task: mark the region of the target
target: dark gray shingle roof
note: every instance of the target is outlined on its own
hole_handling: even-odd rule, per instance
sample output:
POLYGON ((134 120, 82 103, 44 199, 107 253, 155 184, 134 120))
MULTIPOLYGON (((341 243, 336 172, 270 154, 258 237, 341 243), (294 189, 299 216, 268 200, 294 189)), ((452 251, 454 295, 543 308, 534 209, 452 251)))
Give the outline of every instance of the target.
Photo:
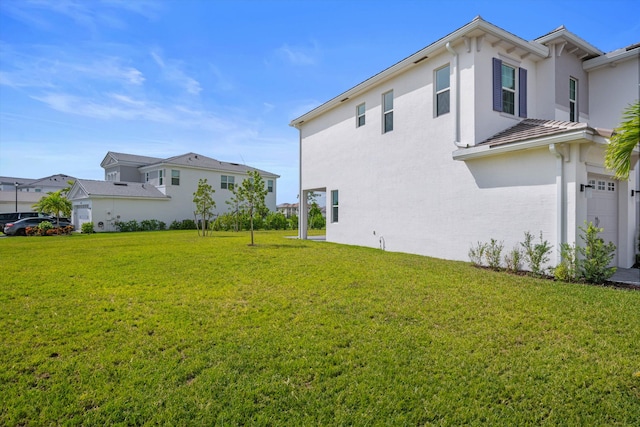
POLYGON ((140 198, 158 198, 167 199, 168 197, 152 185, 143 183, 127 182, 100 181, 92 180, 77 180, 77 182, 86 193, 91 196, 129 197, 140 198))

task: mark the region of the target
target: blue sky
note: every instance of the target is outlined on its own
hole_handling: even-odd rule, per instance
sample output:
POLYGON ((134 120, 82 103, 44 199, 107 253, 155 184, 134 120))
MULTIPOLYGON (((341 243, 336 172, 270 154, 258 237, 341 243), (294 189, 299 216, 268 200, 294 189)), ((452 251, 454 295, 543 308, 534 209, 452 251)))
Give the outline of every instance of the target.
POLYGON ((471 21, 476 15, 529 41, 564 24, 571 31, 605 52, 640 42, 640 1, 515 1, 409 1, 405 0, 279 1, 182 0, 178 1, 122 0, 1 0, 0 5, 0 176, 39 178, 58 173, 89 179, 104 179, 100 163, 108 150, 164 158, 193 151, 223 161, 242 163, 279 174, 277 203, 295 202, 298 191, 298 132, 288 122, 471 21))

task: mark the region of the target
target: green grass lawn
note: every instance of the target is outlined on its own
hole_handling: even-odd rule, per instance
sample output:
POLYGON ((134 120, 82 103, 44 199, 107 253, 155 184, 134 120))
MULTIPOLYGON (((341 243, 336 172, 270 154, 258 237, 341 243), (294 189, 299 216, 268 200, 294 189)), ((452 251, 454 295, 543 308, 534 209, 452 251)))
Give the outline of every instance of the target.
POLYGON ((247 233, 217 233, 208 238, 198 238, 195 231, 155 232, 0 239, 2 265, 0 293, 0 425, 440 425, 629 425, 640 425, 640 292, 535 279, 478 269, 463 263, 364 248, 283 238, 286 233, 257 232, 257 247, 250 247, 247 233))

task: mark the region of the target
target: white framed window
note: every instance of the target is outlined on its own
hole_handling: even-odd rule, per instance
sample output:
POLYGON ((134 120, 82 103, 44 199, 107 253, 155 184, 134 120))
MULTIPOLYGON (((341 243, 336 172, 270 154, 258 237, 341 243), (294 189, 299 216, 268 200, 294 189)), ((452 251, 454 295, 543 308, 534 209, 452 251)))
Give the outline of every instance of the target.
POLYGON ((337 223, 338 221, 339 215, 339 194, 338 190, 332 190, 331 193, 331 205, 332 209, 331 220, 332 223, 337 223))
POLYGON ((149 182, 150 176, 149 172, 146 172, 145 175, 145 182, 149 182))
POLYGON ((366 110, 365 103, 362 103, 356 107, 356 127, 360 127, 365 125, 366 120, 365 119, 365 114, 366 110))
POLYGON ((221 178, 221 187, 219 188, 224 189, 233 190, 235 182, 235 177, 233 176, 222 175, 221 178))
POLYGON ((383 97, 382 103, 383 107, 383 133, 389 132, 393 130, 393 89, 391 91, 384 93, 382 97, 383 97))
POLYGON ((605 181, 597 181, 597 190, 602 191, 604 191, 606 187, 605 188, 606 184, 605 181))
POLYGON ((578 103, 577 105, 578 99, 578 84, 577 80, 571 77, 569 80, 569 121, 574 122, 578 122, 578 103))
POLYGON ((159 171, 159 184, 160 186, 164 185, 164 171, 165 170, 161 169, 159 171))
POLYGON ((270 193, 272 193, 274 188, 274 180, 267 180, 267 191, 270 193))
POLYGON ((502 112, 513 115, 515 114, 516 80, 515 68, 503 63, 502 66, 502 112))
POLYGON ((450 67, 448 63, 447 65, 435 71, 435 103, 436 117, 450 112, 450 67))
POLYGON ((501 59, 497 58, 493 58, 493 110, 499 112, 524 118, 527 118, 527 70, 518 65, 508 64, 501 59))
POLYGON ((180 185, 180 171, 178 170, 171 170, 171 184, 176 186, 180 185))
POLYGON ((607 182, 607 191, 614 192, 615 192, 615 182, 607 182))

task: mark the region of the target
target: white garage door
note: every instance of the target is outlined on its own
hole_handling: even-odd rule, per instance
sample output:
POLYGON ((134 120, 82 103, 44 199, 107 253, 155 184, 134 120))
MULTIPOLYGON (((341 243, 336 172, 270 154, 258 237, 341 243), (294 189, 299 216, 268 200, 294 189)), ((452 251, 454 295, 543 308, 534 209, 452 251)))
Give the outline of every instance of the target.
POLYGON ((73 223, 76 230, 80 231, 83 223, 90 222, 91 220, 91 212, 90 205, 84 203, 82 204, 74 205, 73 208, 74 217, 73 218, 73 223))
MULTIPOLYGON (((617 239, 618 233, 618 182, 609 177, 589 174, 589 184, 593 186, 591 190, 591 198, 588 199, 587 208, 587 221, 592 222, 595 226, 605 229, 599 236, 606 242, 613 242, 617 248, 618 243, 617 239)), ((616 255, 612 261, 612 265, 617 265, 617 250, 616 255)))

